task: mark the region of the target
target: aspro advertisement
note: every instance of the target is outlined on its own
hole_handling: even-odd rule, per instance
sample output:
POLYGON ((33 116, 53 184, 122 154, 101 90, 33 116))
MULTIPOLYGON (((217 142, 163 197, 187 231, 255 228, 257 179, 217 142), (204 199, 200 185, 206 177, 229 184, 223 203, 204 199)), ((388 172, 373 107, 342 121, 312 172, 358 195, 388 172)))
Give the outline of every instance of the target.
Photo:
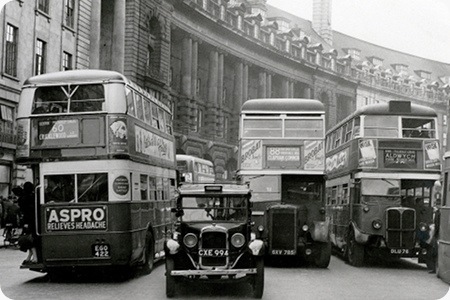
POLYGON ((50 207, 46 209, 46 232, 69 231, 103 231, 107 230, 107 206, 90 206, 88 207, 63 207, 65 208, 56 207, 52 208, 50 207))
POLYGON ((262 169, 262 140, 252 140, 248 141, 242 141, 241 160, 241 169, 262 169))

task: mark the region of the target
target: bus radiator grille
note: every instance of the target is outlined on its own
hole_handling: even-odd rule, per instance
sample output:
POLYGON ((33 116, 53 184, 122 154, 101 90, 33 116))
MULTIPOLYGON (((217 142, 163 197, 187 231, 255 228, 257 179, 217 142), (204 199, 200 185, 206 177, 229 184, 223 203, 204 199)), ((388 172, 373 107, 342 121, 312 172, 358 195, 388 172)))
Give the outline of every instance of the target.
POLYGON ((391 208, 386 211, 386 224, 387 228, 386 237, 387 246, 394 249, 397 248, 410 249, 414 247, 415 239, 415 231, 416 215, 415 210, 408 208, 391 208))
POLYGON ((274 210, 270 210, 269 231, 270 237, 269 248, 270 254, 274 250, 296 250, 297 239, 296 232, 297 219, 296 217, 295 210, 281 209, 283 210, 272 209, 274 210))

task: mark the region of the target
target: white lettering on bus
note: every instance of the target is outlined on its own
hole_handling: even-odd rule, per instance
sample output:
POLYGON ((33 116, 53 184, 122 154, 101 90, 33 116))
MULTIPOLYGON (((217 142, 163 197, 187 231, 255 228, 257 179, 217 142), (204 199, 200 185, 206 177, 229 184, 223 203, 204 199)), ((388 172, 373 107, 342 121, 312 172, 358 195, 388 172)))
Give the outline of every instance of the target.
POLYGON ((89 208, 84 208, 80 209, 76 208, 69 209, 62 209, 58 212, 57 210, 51 210, 49 216, 48 221, 49 223, 56 222, 73 222, 80 221, 82 222, 103 221, 105 217, 105 211, 101 208, 96 208, 93 210, 89 208))

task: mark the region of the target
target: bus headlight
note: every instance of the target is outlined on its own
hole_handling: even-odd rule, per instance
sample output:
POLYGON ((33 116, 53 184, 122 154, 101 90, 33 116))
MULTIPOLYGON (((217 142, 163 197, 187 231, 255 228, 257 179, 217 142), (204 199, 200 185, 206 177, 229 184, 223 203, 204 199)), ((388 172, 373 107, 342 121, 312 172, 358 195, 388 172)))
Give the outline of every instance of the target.
POLYGON ((419 225, 419 229, 421 232, 425 232, 428 231, 429 227, 426 223, 421 222, 419 225))
POLYGON ((197 243, 198 239, 196 235, 192 233, 189 233, 185 235, 183 239, 184 244, 189 248, 190 248, 194 247, 197 243))
POLYGON ((264 230, 264 226, 263 225, 259 225, 257 229, 258 229, 259 232, 263 232, 264 230))
POLYGON ((302 230, 306 232, 306 230, 307 232, 309 228, 308 225, 306 225, 306 224, 302 226, 302 230))
POLYGON ((166 245, 169 250, 170 254, 176 254, 178 251, 180 247, 180 244, 176 241, 172 239, 168 239, 166 245))
POLYGON ((372 224, 373 228, 377 230, 379 230, 382 226, 382 221, 378 219, 377 219, 373 221, 372 224))
POLYGON ((239 248, 243 246, 245 242, 245 238, 243 234, 239 233, 235 233, 231 238, 231 243, 234 247, 239 248))

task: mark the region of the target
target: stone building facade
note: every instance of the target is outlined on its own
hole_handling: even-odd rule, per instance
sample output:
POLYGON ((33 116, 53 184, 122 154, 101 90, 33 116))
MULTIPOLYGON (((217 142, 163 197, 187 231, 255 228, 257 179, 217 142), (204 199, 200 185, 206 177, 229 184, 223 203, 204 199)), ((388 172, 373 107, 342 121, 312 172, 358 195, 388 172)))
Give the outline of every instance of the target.
POLYGON ((27 177, 25 170, 14 165, 15 126, 14 121, 21 85, 26 78, 38 74, 70 69, 100 68, 119 71, 172 108, 174 112, 174 126, 178 153, 192 154, 213 161, 218 178, 231 179, 237 167, 239 112, 242 103, 251 98, 280 97, 314 98, 323 102, 327 110, 327 127, 330 127, 362 105, 392 99, 411 99, 418 103, 425 103, 439 110, 441 126, 446 126, 447 104, 449 98, 447 80, 450 70, 450 65, 412 56, 357 40, 332 30, 330 22, 330 0, 314 0, 313 23, 267 5, 266 0, 43 0, 29 1, 15 0, 8 3, 0 16, 1 51, 0 80, 1 131, 0 136, 0 195, 8 193, 13 185, 22 184, 27 177), (417 65, 407 65, 415 76, 402 74, 403 57, 417 65), (357 54, 365 55, 358 60, 357 54))

